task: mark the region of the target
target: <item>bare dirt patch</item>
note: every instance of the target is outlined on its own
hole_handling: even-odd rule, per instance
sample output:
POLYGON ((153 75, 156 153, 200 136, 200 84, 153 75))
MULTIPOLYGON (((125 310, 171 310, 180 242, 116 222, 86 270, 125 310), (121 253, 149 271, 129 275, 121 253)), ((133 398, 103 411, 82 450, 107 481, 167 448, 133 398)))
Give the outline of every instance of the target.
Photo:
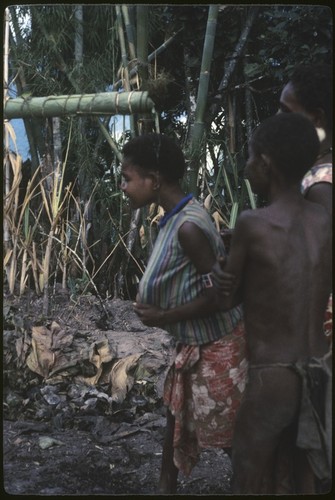
MULTIPOLYGON (((8 495, 96 495, 155 494, 158 482, 165 425, 165 410, 162 400, 162 389, 173 346, 172 339, 162 330, 145 327, 133 313, 131 301, 113 300, 101 302, 92 295, 83 296, 76 302, 61 290, 52 297, 49 317, 42 316, 42 300, 31 295, 20 299, 6 296, 4 302, 3 362, 4 370, 3 399, 3 488, 8 495), (47 344, 50 334, 53 340, 47 344)), ((230 493, 231 465, 229 457, 220 449, 203 450, 198 464, 187 478, 180 474, 177 494, 185 495, 205 495, 230 493)))

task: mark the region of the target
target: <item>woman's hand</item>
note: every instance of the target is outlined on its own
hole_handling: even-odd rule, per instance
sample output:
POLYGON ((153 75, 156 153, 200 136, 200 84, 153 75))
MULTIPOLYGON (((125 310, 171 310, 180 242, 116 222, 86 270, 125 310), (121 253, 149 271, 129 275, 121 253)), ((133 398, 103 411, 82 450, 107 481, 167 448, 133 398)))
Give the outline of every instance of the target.
POLYGON ((156 306, 136 302, 132 304, 135 312, 143 323, 147 326, 155 326, 160 327, 164 325, 164 310, 156 306))

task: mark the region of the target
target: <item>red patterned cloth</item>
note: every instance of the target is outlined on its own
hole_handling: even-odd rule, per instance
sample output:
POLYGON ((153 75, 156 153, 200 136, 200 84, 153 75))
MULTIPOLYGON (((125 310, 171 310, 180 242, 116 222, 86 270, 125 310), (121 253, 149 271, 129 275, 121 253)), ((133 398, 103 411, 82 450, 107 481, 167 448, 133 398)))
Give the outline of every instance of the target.
POLYGON ((213 447, 226 448, 231 447, 235 418, 245 388, 247 373, 247 366, 244 324, 240 322, 232 334, 225 336, 219 340, 201 346, 179 345, 174 363, 170 368, 165 382, 164 395, 164 401, 175 418, 174 443, 174 462, 177 468, 188 476, 197 461, 200 449, 213 447))

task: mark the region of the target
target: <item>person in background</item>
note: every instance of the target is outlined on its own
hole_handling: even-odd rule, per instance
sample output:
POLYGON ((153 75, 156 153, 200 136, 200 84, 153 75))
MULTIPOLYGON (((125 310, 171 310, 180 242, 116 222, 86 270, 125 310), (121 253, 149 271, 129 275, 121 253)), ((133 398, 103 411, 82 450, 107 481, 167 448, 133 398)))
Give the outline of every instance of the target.
POLYGON ((209 215, 191 194, 185 195, 179 184, 185 173, 185 161, 182 151, 172 139, 160 134, 148 134, 131 139, 123 148, 122 174, 123 178, 121 187, 134 209, 155 203, 163 207, 165 214, 160 221, 160 230, 145 271, 140 282, 134 310, 145 325, 163 328, 174 336, 176 344, 176 357, 167 375, 164 391, 164 401, 167 407, 167 425, 159 484, 159 493, 176 493, 179 470, 188 476, 197 460, 201 448, 218 447, 230 451, 235 417, 244 390, 247 366, 245 354, 244 326, 241 307, 233 307, 227 312, 220 311, 210 272, 217 256, 224 254, 224 246, 209 215))
MULTIPOLYGON (((279 100, 279 112, 291 113, 298 112, 302 114, 312 122, 317 131, 320 142, 320 150, 313 166, 303 177, 301 189, 307 200, 323 205, 332 218, 332 151, 333 129, 333 86, 332 69, 330 65, 324 64, 309 64, 295 67, 288 81, 282 90, 279 100)), ((324 331, 332 347, 332 294, 331 292, 325 314, 324 331)), ((222 230, 222 236, 226 249, 229 249, 230 241, 234 230, 222 230)), ((216 265, 213 270, 214 275, 221 271, 216 265)), ((332 223, 327 230, 331 231, 332 223)))
POLYGON ((301 193, 301 181, 306 172, 315 164, 319 151, 319 139, 311 121, 299 113, 281 113, 265 120, 255 131, 249 143, 249 158, 244 171, 254 192, 269 200, 266 207, 242 212, 237 220, 224 270, 236 280, 229 293, 226 288, 221 297, 222 308, 228 309, 235 303, 237 294, 243 304, 249 365, 247 386, 236 419, 232 450, 233 480, 233 493, 244 494, 315 494, 316 477, 328 487, 331 482, 331 355, 323 329, 323 318, 331 286, 332 243, 329 228, 330 216, 321 204, 308 201, 301 193))
MULTIPOLYGON (((307 172, 302 181, 302 191, 306 199, 323 205, 332 218, 332 150, 333 128, 333 106, 332 97, 333 93, 332 76, 332 69, 330 65, 322 64, 315 65, 301 65, 295 68, 288 82, 284 87, 280 97, 279 112, 300 112, 312 122, 318 133, 320 141, 320 150, 315 162, 311 169, 307 172)), ((332 345, 332 293, 328 302, 325 319, 324 328, 328 340, 332 345)), ((327 230, 331 231, 331 224, 327 230)))

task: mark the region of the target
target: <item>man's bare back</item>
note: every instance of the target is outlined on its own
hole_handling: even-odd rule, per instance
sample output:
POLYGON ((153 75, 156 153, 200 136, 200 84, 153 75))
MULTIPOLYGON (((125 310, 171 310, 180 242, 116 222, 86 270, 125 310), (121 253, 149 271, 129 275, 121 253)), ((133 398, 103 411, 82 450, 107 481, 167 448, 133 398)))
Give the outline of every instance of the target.
POLYGON ((321 356, 326 352, 328 346, 323 331, 324 310, 326 306, 331 288, 331 274, 328 269, 331 258, 331 243, 328 229, 330 222, 327 213, 321 206, 309 202, 300 197, 288 196, 275 202, 266 208, 245 212, 240 218, 236 227, 231 250, 232 260, 228 261, 227 272, 237 273, 241 252, 237 250, 237 257, 234 257, 236 245, 244 249, 244 258, 242 291, 250 355, 250 363, 294 362, 300 359, 304 360, 314 356, 321 356))

